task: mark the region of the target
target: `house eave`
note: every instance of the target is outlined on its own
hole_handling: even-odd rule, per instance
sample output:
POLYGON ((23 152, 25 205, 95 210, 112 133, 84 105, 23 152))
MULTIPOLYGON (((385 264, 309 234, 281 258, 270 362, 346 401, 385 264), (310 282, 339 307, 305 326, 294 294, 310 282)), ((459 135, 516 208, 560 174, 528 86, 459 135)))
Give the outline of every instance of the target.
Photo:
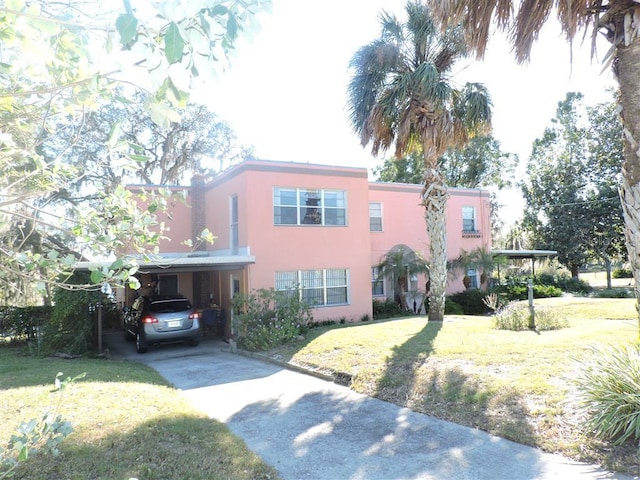
MULTIPOLYGON (((131 259, 138 264, 140 273, 157 273, 165 271, 169 271, 177 273, 207 269, 216 270, 229 270, 238 269, 251 264, 255 264, 255 257, 251 255, 232 255, 234 254, 212 255, 210 251, 203 254, 185 254, 179 255, 173 254, 161 255, 157 255, 145 258, 141 256, 128 256, 127 259, 131 259)), ((78 262, 76 265, 76 270, 92 270, 96 268, 108 267, 113 262, 109 261, 101 262, 78 262)))

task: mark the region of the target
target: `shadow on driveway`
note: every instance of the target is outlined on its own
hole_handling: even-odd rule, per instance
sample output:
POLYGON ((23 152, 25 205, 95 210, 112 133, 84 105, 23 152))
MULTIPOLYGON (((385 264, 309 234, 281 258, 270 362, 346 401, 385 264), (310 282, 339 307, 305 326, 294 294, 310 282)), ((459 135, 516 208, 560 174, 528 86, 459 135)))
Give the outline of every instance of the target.
POLYGON ((271 364, 220 350, 200 356, 146 362, 182 391, 197 409, 224 423, 256 453, 273 466, 288 480, 307 479, 474 479, 479 480, 632 478, 625 476, 615 476, 589 465, 578 464, 558 456, 543 453, 533 448, 488 435, 484 432, 435 419, 386 402, 358 394, 345 387, 271 364))

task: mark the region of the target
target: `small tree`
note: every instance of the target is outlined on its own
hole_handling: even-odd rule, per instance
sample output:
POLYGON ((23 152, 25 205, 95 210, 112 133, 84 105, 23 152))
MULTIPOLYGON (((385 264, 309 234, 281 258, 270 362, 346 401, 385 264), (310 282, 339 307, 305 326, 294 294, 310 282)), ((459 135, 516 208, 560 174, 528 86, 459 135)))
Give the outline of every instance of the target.
POLYGON ((467 273, 469 269, 474 269, 480 272, 480 288, 486 290, 490 287, 489 282, 491 275, 497 266, 506 264, 506 257, 496 257, 485 247, 479 247, 469 252, 463 249, 459 257, 449 262, 449 271, 455 276, 459 275, 460 271, 464 272, 463 283, 466 289, 470 288, 470 280, 467 273))
POLYGON ((66 281, 66 288, 57 288, 54 293, 54 305, 50 321, 45 325, 43 343, 43 353, 63 352, 69 354, 83 354, 92 350, 96 344, 97 332, 97 326, 94 313, 97 305, 102 304, 108 305, 113 303, 98 289, 90 290, 84 288, 72 289, 73 283, 81 287, 89 282, 88 274, 75 274, 72 278, 66 281))
POLYGON ((407 304, 405 295, 408 288, 408 281, 412 275, 424 274, 428 274, 429 270, 427 263, 418 252, 412 250, 405 246, 398 246, 386 253, 377 267, 379 272, 379 278, 386 278, 394 286, 394 301, 404 309, 409 309, 407 304))

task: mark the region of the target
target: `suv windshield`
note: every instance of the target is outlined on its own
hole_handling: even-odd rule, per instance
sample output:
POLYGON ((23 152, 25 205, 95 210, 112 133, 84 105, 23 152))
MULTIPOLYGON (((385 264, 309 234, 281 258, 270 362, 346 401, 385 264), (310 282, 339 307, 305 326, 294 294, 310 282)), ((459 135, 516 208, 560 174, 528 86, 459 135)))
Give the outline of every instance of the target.
POLYGON ((150 312, 155 313, 169 313, 185 311, 191 309, 191 303, 186 299, 172 299, 174 300, 169 300, 153 301, 149 308, 150 312))

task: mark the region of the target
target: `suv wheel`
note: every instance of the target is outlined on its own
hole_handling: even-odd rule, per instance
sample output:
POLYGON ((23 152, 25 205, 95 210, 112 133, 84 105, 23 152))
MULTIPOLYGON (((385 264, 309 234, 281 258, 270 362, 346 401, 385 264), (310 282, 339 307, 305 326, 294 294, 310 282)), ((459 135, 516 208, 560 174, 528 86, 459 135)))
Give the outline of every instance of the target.
POLYGON ((146 353, 148 348, 146 344, 143 340, 141 335, 139 331, 136 335, 136 351, 141 354, 146 353))

